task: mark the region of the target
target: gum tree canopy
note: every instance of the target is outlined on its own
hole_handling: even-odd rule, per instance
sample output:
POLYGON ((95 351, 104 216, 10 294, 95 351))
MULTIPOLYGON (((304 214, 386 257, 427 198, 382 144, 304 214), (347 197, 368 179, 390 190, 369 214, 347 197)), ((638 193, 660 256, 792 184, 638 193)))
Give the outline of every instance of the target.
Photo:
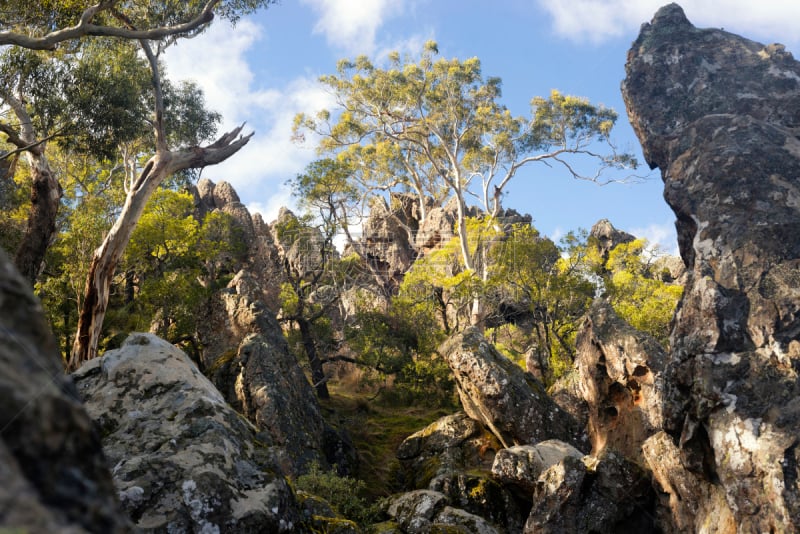
MULTIPOLYGON (((53 238, 61 193, 56 170, 51 167, 46 154, 47 142, 52 139, 76 138, 94 131, 107 132, 112 128, 117 143, 127 141, 124 134, 141 127, 139 108, 142 101, 140 80, 135 80, 135 70, 121 65, 121 43, 159 40, 161 45, 202 32, 216 15, 232 21, 275 0, 165 0, 160 2, 108 0, 96 2, 85 0, 5 0, 0 7, 0 105, 11 110, 11 114, 0 118, 0 131, 15 150, 3 152, 4 165, 13 167, 18 153, 24 153, 32 173, 31 206, 25 233, 17 249, 15 263, 26 278, 34 284, 41 269, 45 252, 53 238), (106 38, 101 46, 86 36, 106 38), (114 116, 102 115, 108 109, 121 111, 114 116), (90 57, 95 57, 93 69, 86 69, 90 57), (122 124, 117 119, 128 113, 127 124, 122 124), (93 98, 84 98, 93 88, 97 89, 93 98), (83 72, 84 77, 76 76, 76 69, 83 72), (110 36, 117 44, 108 44, 110 36)), ((90 150, 95 151, 100 144, 93 138, 90 150)))
MULTIPOLYGON (((427 42, 418 61, 401 58, 397 52, 390 54, 388 68, 378 68, 366 57, 339 61, 337 74, 320 78, 337 98, 337 109, 321 111, 315 115, 300 114, 295 118, 295 136, 301 140, 308 130, 321 137, 320 154, 333 155, 348 169, 347 178, 360 189, 369 192, 400 190, 410 191, 418 196, 422 220, 431 205, 441 205, 453 196, 457 202, 457 229, 465 268, 486 279, 486 266, 481 264, 482 248, 469 247, 466 226, 468 196, 476 197, 488 225, 499 212, 501 195, 522 166, 538 162, 561 169, 567 176, 600 182, 603 170, 635 167, 636 162, 630 154, 618 153, 608 138, 618 116, 613 110, 589 103, 586 99, 553 92, 547 97, 532 98, 530 117, 516 117, 500 103, 501 83, 500 78, 484 78, 478 58, 464 60, 437 58, 437 43, 427 42), (593 170, 585 173, 588 163, 593 170)), ((472 323, 479 324, 482 319, 481 302, 475 301, 472 323)))

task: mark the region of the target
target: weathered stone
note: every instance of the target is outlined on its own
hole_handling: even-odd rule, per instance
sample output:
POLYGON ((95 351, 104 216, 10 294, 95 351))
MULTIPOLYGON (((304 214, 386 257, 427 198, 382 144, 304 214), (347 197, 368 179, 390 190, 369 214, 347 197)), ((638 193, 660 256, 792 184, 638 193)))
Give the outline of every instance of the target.
POLYGON ((583 460, 571 455, 564 456, 562 460, 545 470, 537 481, 533 496, 533 506, 524 529, 525 533, 594 532, 598 534, 624 532, 654 532, 653 511, 653 494, 648 474, 616 454, 607 454, 598 459, 587 457, 583 460))
POLYGON ((609 253, 618 245, 632 242, 637 238, 633 235, 615 228, 608 219, 600 219, 591 229, 589 235, 590 241, 598 250, 604 261, 608 260, 609 253))
POLYGON ((470 328, 446 341, 439 349, 451 368, 464 411, 471 417, 481 422, 492 431, 505 447, 521 444, 533 444, 548 439, 559 439, 582 449, 588 449, 586 435, 571 416, 562 410, 549 398, 542 383, 498 352, 476 328, 470 328))
POLYGON ((79 399, 71 379, 65 375, 56 342, 46 322, 42 308, 28 284, 17 272, 4 252, 0 251, 0 403, 0 530, 10 532, 62 532, 66 533, 99 532, 119 533, 130 532, 133 528, 119 503, 97 431, 79 399))
POLYGON ((613 449, 634 460, 641 461, 641 445, 648 437, 661 429, 663 424, 662 407, 663 386, 660 378, 667 356, 662 346, 651 336, 635 329, 618 317, 611 306, 603 300, 595 300, 577 335, 575 365, 579 373, 579 385, 583 398, 589 406, 589 422, 588 429, 594 455, 598 455, 606 448, 613 449))
POLYGON ((495 452, 501 448, 500 443, 478 422, 463 413, 457 413, 440 419, 408 437, 401 443, 396 454, 402 466, 408 489, 426 489, 433 479, 440 476, 473 469, 488 469, 491 465, 495 452))
POLYGON ((659 432, 646 440, 642 447, 644 460, 651 470, 655 481, 662 490, 658 495, 660 502, 656 510, 658 526, 666 533, 705 532, 712 534, 722 534, 736 532, 736 524, 722 488, 706 479, 703 473, 696 473, 686 469, 681 462, 681 452, 667 433, 659 432))
POLYGON ((569 444, 556 440, 547 440, 533 445, 519 445, 498 451, 491 469, 492 474, 496 480, 503 484, 508 484, 520 489, 529 498, 533 493, 539 476, 553 465, 562 461, 567 456, 571 456, 577 459, 582 459, 584 454, 569 444))
POLYGON ((429 490, 418 490, 391 497, 386 509, 388 515, 396 522, 403 532, 423 532, 430 528, 434 516, 446 506, 447 502, 446 496, 438 492, 429 490))
MULTIPOLYGON (((628 113, 650 166, 660 168, 665 185, 665 198, 676 214, 680 252, 688 271, 686 288, 674 322, 671 354, 665 370, 665 427, 678 445, 681 465, 703 480, 721 488, 738 532, 794 531, 800 529, 800 454, 797 437, 800 433, 800 380, 800 241, 796 232, 800 225, 800 66, 781 45, 763 45, 717 29, 695 29, 675 3, 660 9, 650 24, 644 25, 628 56, 623 92, 628 113)), ((716 493, 707 492, 708 503, 697 503, 700 510, 718 509, 716 493)))
POLYGON ((507 489, 493 479, 490 473, 475 470, 467 472, 459 471, 441 474, 436 477, 431 481, 429 489, 442 493, 446 496, 450 505, 466 512, 480 517, 492 524, 500 526, 507 532, 519 532, 524 524, 524 516, 512 492, 507 489))
POLYGON ((243 273, 231 283, 235 292, 220 293, 213 316, 217 318, 213 332, 219 345, 232 347, 222 355, 214 373, 215 379, 229 403, 257 426, 267 440, 280 447, 280 465, 286 474, 301 474, 313 461, 325 466, 337 464, 344 474, 354 466, 354 453, 348 441, 340 436, 326 423, 312 388, 291 352, 275 317, 262 303, 248 298, 253 281, 243 273))
POLYGON ((373 268, 385 278, 387 287, 396 289, 402 281, 403 276, 413 263, 417 255, 412 243, 417 221, 409 217, 413 212, 413 204, 418 204, 405 195, 401 196, 393 195, 391 208, 382 197, 373 202, 370 214, 363 226, 364 231, 361 245, 363 255, 373 263, 373 268))
MULTIPOLYGON (((457 532, 462 532, 465 534, 499 534, 501 531, 483 518, 460 509, 447 506, 436 516, 430 532, 436 532, 438 526, 445 526, 450 528, 443 528, 441 531, 451 533, 457 528, 457 532)), ((512 530, 505 530, 505 532, 515 532, 512 530)))
POLYGON ((549 395, 560 408, 571 415, 576 421, 579 428, 586 429, 588 424, 588 417, 589 407, 584 398, 580 388, 580 376, 578 371, 573 367, 570 371, 560 377, 548 390, 549 395))
POLYGON ((256 430, 225 403, 224 398, 183 352, 151 334, 131 334, 122 347, 86 363, 73 374, 88 411, 103 432, 103 443, 123 507, 140 528, 151 531, 190 532, 238 532, 252 530, 293 533, 300 526, 296 502, 286 480, 275 471, 273 451, 256 440, 256 430))

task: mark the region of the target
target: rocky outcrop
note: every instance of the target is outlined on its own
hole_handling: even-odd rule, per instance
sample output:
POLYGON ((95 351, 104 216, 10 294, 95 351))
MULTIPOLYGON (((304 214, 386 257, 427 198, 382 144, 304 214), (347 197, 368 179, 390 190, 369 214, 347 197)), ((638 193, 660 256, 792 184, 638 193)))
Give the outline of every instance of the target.
POLYGON ((610 251, 620 244, 629 243, 637 239, 633 235, 615 228, 608 219, 600 219, 591 229, 589 235, 589 240, 592 245, 597 248, 603 261, 607 261, 610 251))
POLYGON ((132 531, 132 526, 119 503, 97 430, 80 402, 71 379, 63 374, 63 363, 40 304, 4 252, 0 251, 0 394, 0 530, 6 532, 123 533, 132 531))
POLYGON ((321 409, 312 388, 289 347, 274 314, 261 302, 253 298, 259 291, 256 283, 244 270, 230 283, 227 290, 220 292, 212 304, 206 350, 207 355, 216 357, 209 371, 228 402, 252 422, 280 448, 280 465, 286 474, 302 473, 314 460, 322 466, 337 464, 343 472, 348 472, 355 460, 351 444, 324 421, 321 409))
POLYGON ((298 510, 291 489, 276 468, 274 442, 268 441, 226 404, 224 398, 183 352, 151 334, 132 334, 123 346, 85 364, 73 375, 90 414, 102 430, 104 446, 123 507, 139 527, 148 531, 191 532, 236 532, 249 531, 294 532, 300 528, 298 510))
POLYGON ((516 487, 529 499, 533 495, 540 475, 552 466, 563 461, 568 455, 582 461, 584 454, 570 445, 557 440, 547 440, 533 445, 520 445, 500 450, 496 456, 491 469, 493 477, 501 483, 516 487))
POLYGON ((555 404, 547 394, 543 384, 497 351, 476 328, 470 328, 450 338, 438 350, 446 359, 452 371, 464 411, 472 418, 482 422, 507 447, 514 445, 532 444, 549 439, 557 439, 571 444, 582 450, 588 450, 587 436, 574 419, 555 404))
POLYGON ((610 304, 597 299, 588 313, 577 336, 575 366, 578 370, 581 395, 588 405, 588 430, 592 446, 592 453, 598 455, 607 448, 620 452, 627 458, 642 461, 641 447, 645 440, 663 428, 662 402, 663 388, 661 375, 666 358, 666 352, 653 337, 635 329, 617 316, 610 304))
POLYGON ((598 459, 587 457, 580 459, 571 454, 565 454, 561 460, 543 471, 537 480, 533 494, 533 505, 523 532, 532 534, 549 533, 553 534, 594 532, 605 534, 628 532, 657 532, 653 519, 654 503, 649 474, 618 455, 609 452, 598 459))
POLYGON ((405 439, 397 450, 407 490, 431 490, 446 497, 445 504, 452 509, 478 516, 492 524, 502 526, 509 531, 519 531, 523 526, 524 518, 512 494, 493 479, 490 470, 496 452, 502 447, 496 438, 478 422, 463 413, 458 413, 440 419, 405 439))
POLYGON ((665 369, 664 425, 675 447, 671 459, 677 471, 659 476, 663 490, 671 494, 673 524, 692 530, 755 532, 786 532, 800 529, 800 380, 800 241, 797 234, 800 222, 800 64, 780 45, 766 46, 717 29, 696 29, 676 4, 659 9, 651 23, 644 25, 628 56, 623 92, 629 116, 651 167, 660 167, 665 186, 665 198, 675 213, 680 252, 688 271, 686 289, 675 318, 670 356, 665 369))
POLYGON ((256 283, 254 287, 258 290, 257 300, 263 302, 268 308, 277 313, 279 306, 279 293, 281 283, 285 280, 280 257, 272 236, 270 228, 263 220, 260 214, 250 214, 247 208, 241 202, 236 192, 228 182, 215 183, 207 179, 201 179, 191 191, 195 199, 195 216, 200 222, 209 212, 218 211, 231 216, 238 231, 237 238, 241 240, 242 249, 241 254, 235 263, 234 272, 245 270, 256 283))

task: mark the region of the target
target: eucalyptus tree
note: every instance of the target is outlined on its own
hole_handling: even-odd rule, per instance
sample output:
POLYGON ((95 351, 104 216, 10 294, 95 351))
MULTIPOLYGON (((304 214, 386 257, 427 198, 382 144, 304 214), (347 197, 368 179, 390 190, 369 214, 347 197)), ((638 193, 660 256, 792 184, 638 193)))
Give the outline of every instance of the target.
POLYGON ((0 130, 15 149, 6 153, 2 158, 9 159, 23 153, 29 166, 31 188, 29 213, 25 231, 16 252, 15 263, 24 276, 33 284, 38 276, 48 246, 52 243, 62 192, 57 169, 50 163, 47 146, 56 142, 62 149, 90 154, 100 160, 112 157, 118 144, 142 135, 142 127, 146 113, 145 102, 149 84, 146 63, 137 57, 135 49, 129 42, 100 43, 83 43, 77 51, 46 53, 10 47, 0 52, 0 103, 7 111, 0 119, 0 130))
MULTIPOLYGON (((142 87, 133 81, 129 62, 120 62, 117 52, 106 38, 99 47, 86 37, 103 37, 136 43, 140 39, 157 40, 167 43, 203 32, 216 15, 234 22, 242 15, 269 4, 274 0, 166 0, 162 2, 107 0, 97 2, 85 0, 44 0, 37 2, 22 0, 6 0, 0 8, 0 46, 13 45, 3 50, 3 78, 0 82, 0 104, 13 112, 14 120, 0 120, 0 130, 16 148, 0 159, 8 159, 23 151, 32 169, 31 207, 25 233, 16 253, 15 264, 33 284, 41 268, 45 252, 52 240, 61 193, 57 177, 46 156, 46 143, 58 135, 75 138, 75 129, 81 128, 84 133, 98 132, 108 133, 109 123, 119 128, 142 126, 132 92, 142 87), (99 70, 82 69, 82 76, 72 80, 70 68, 94 52, 104 60, 91 63, 99 70), (86 105, 82 110, 91 120, 89 126, 75 120, 82 113, 67 105, 75 96, 86 105), (129 114, 122 121, 108 123, 108 102, 118 110, 125 110, 129 114), (127 77, 127 83, 107 84, 109 72, 118 80, 127 77), (44 110, 49 122, 46 126, 40 118, 44 110), (51 51, 47 54, 26 51, 51 51), (68 123, 72 125, 71 132, 66 132, 68 123), (92 98, 82 98, 88 92, 92 98)), ((91 149, 100 147, 95 136, 91 149)))
MULTIPOLYGON (((180 117, 174 115, 175 123, 169 121, 171 115, 167 106, 168 86, 162 78, 162 67, 159 61, 160 46, 154 50, 149 41, 143 40, 139 42, 151 70, 152 114, 148 120, 152 136, 152 153, 147 157, 144 147, 136 147, 125 157, 125 201, 116 220, 101 244, 94 252, 87 277, 83 301, 71 354, 67 365, 68 369, 75 369, 83 362, 97 356, 97 346, 108 304, 111 281, 123 253, 150 197, 164 181, 175 174, 220 163, 233 155, 248 143, 253 134, 241 135, 243 125, 219 136, 213 143, 201 146, 202 142, 214 133, 218 115, 199 112, 195 117, 200 123, 194 128, 181 126, 180 117), (190 138, 183 138, 182 134, 188 134, 190 138), (143 165, 138 163, 145 158, 143 165)), ((195 102, 191 106, 203 110, 202 93, 190 87, 184 96, 195 102)))
MULTIPOLYGON (((479 59, 435 59, 438 52, 436 42, 427 42, 418 61, 390 53, 388 68, 377 67, 365 56, 339 62, 336 74, 321 77, 321 82, 331 90, 337 101, 336 110, 323 110, 314 115, 300 114, 295 118, 295 136, 301 140, 307 131, 321 136, 319 152, 344 161, 353 172, 349 179, 373 191, 406 190, 418 195, 421 218, 425 219, 429 199, 440 206, 451 196, 457 200, 457 229, 464 268, 485 278, 487 273, 480 263, 483 252, 481 246, 471 252, 466 225, 468 197, 475 196, 489 225, 501 209, 500 200, 508 185, 522 167, 538 162, 559 168, 568 176, 596 181, 604 180, 603 171, 610 168, 623 169, 637 164, 631 155, 617 152, 609 137, 618 115, 613 110, 592 104, 587 100, 553 91, 547 98, 532 98, 530 117, 515 117, 501 102, 501 79, 494 77, 484 78, 479 59), (592 165, 593 171, 585 172, 587 162, 592 165)), ((473 323, 480 323, 483 314, 480 300, 475 300, 473 323)))

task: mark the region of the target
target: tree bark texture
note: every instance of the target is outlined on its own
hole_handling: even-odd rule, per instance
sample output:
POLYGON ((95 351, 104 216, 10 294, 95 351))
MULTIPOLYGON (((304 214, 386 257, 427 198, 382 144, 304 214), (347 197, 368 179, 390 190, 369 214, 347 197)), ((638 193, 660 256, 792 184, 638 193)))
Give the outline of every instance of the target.
POLYGON ((159 151, 152 157, 128 192, 125 203, 118 218, 102 243, 94 253, 87 278, 82 309, 79 315, 77 330, 67 368, 70 372, 76 369, 84 362, 97 356, 97 348, 108 303, 111 283, 118 263, 150 197, 165 179, 176 172, 190 168, 200 168, 219 163, 236 153, 248 142, 252 135, 240 136, 243 125, 223 135, 214 143, 206 147, 194 147, 174 152, 167 150, 159 151))
POLYGON ((44 154, 30 151, 27 154, 32 172, 31 199, 31 206, 25 232, 15 255, 15 264, 25 279, 33 285, 42 269, 46 252, 56 230, 56 219, 62 194, 62 190, 44 154))

